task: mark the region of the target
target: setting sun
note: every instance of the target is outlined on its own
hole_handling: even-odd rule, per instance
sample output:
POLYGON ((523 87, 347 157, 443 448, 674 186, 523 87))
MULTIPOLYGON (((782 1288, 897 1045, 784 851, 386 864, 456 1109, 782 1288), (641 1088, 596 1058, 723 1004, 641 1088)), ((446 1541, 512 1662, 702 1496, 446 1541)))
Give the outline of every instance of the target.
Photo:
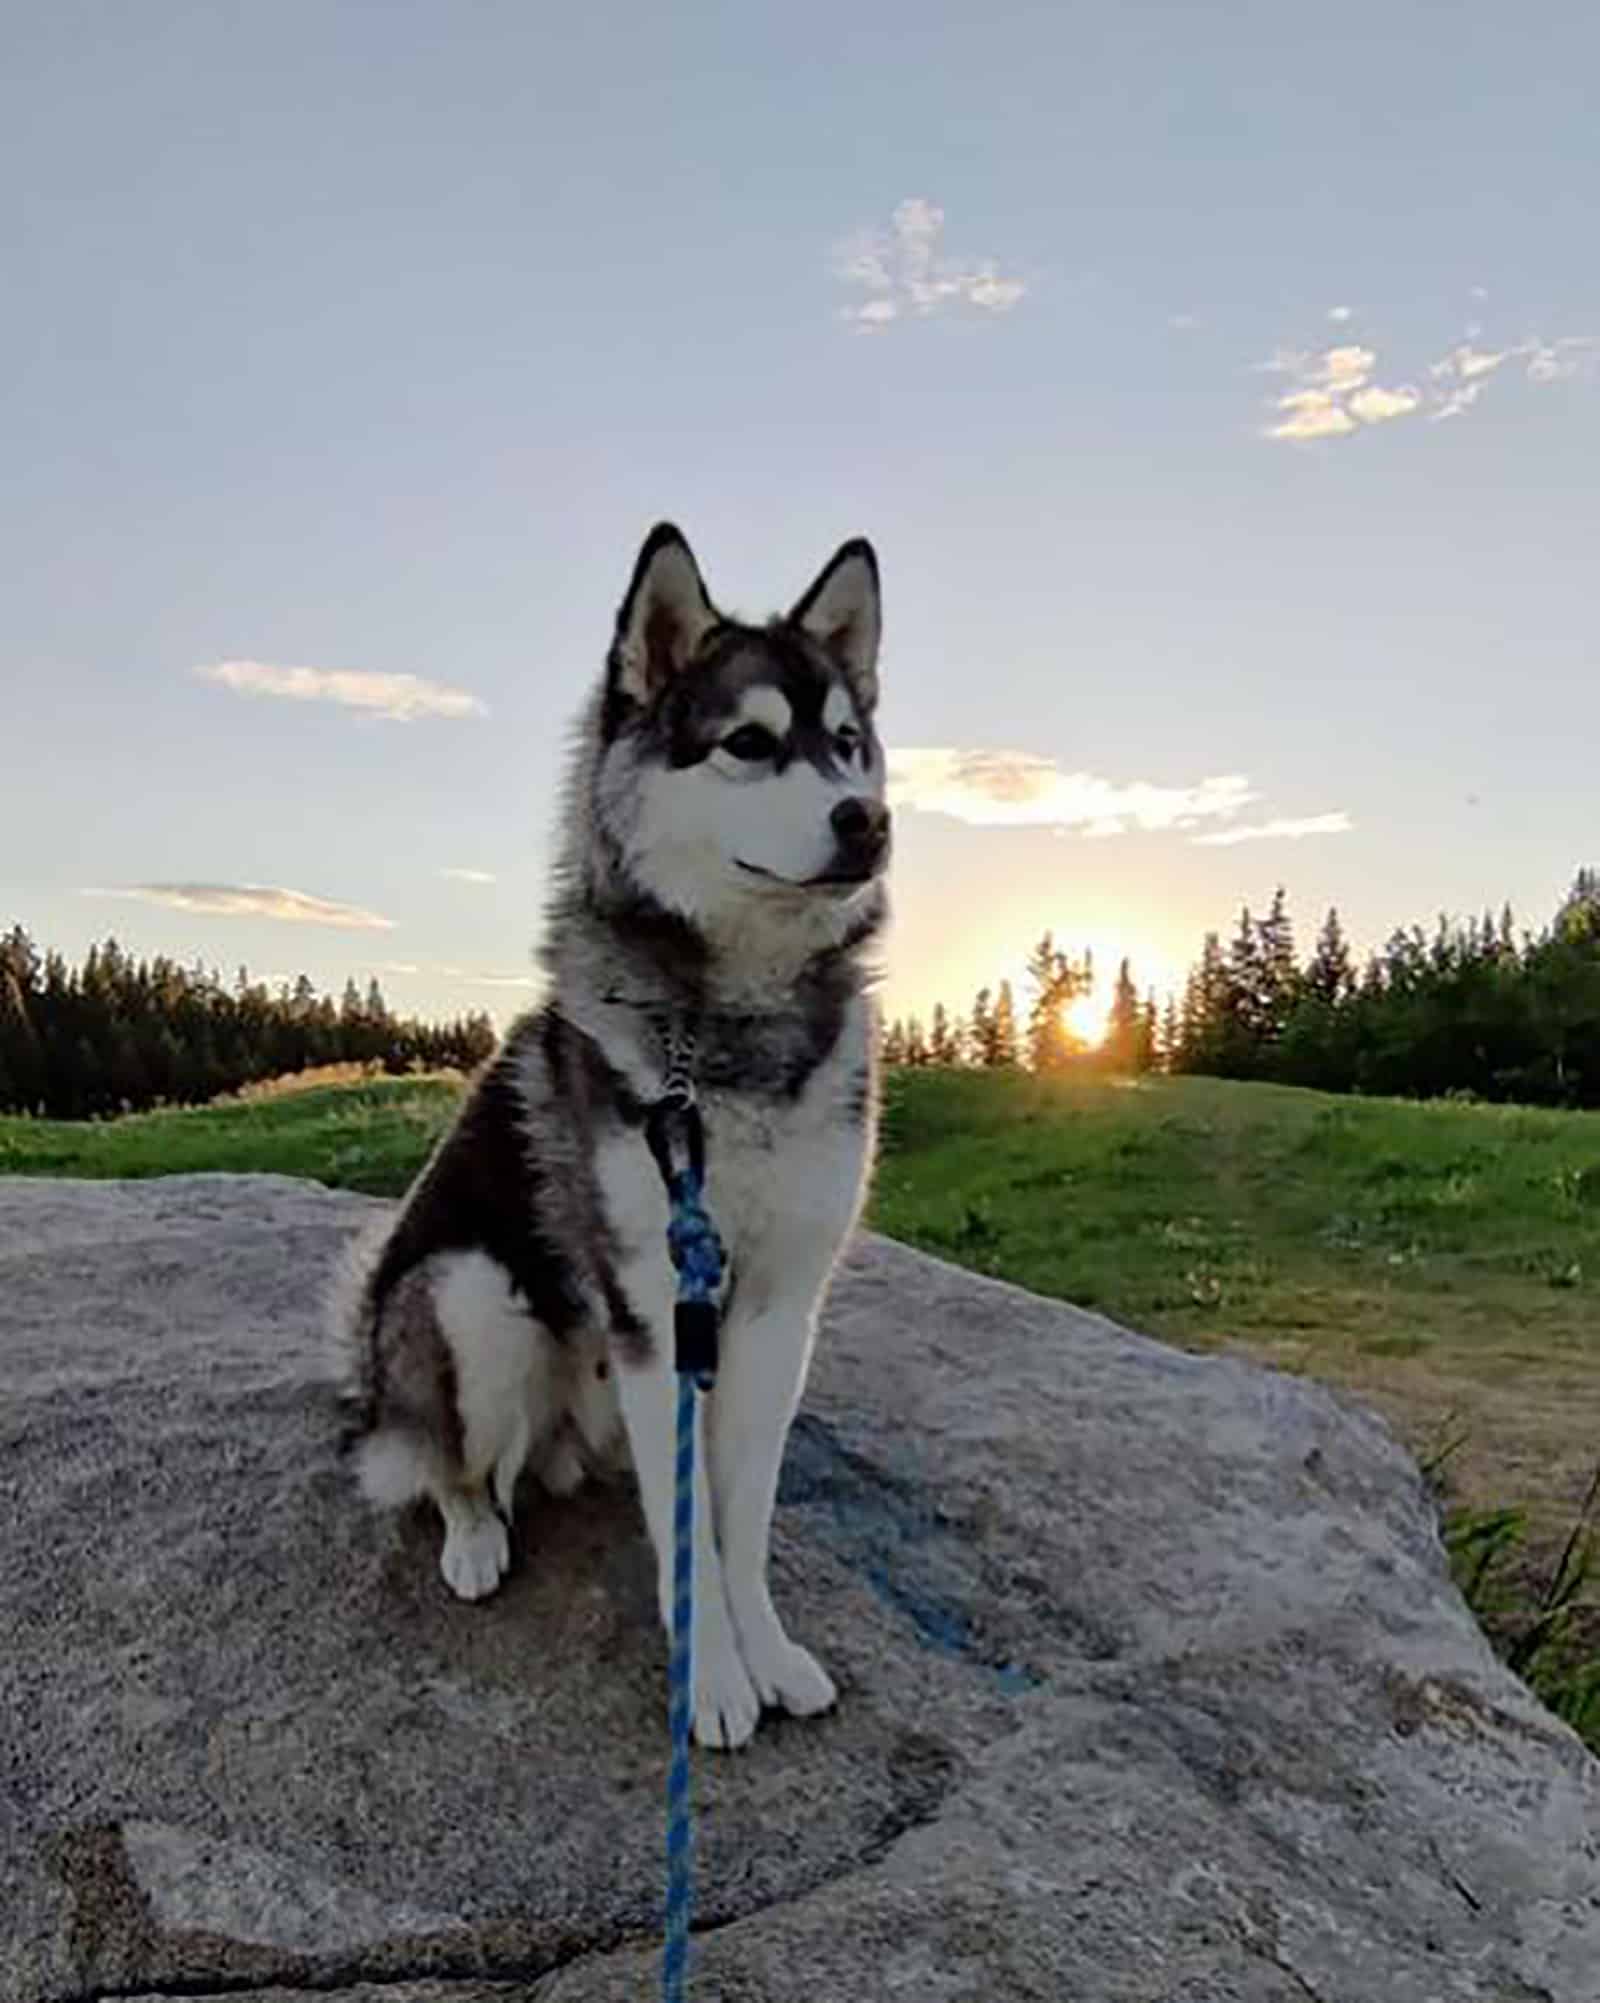
MULTIPOLYGON (((1163 943, 1143 934, 1119 937, 1102 933, 1077 942, 1065 926, 1056 935, 1075 960, 1087 952, 1091 959, 1094 977, 1093 987, 1064 1005, 1061 1018, 1072 1041, 1087 1049, 1098 1049, 1106 1040, 1119 963, 1127 957, 1141 1001, 1153 992, 1159 1005, 1181 990, 1184 969, 1163 943)), ((1026 1024, 1035 991, 1026 960, 1014 958, 1002 963, 1001 977, 1011 983, 1019 1023, 1026 1024)), ((1036 918, 1020 923, 1017 930, 1025 934, 1029 924, 1039 925, 1036 918)))
POLYGON ((1109 1000, 1095 990, 1074 999, 1063 1009, 1063 1019, 1069 1032, 1074 1039, 1091 1048, 1098 1047, 1104 1039, 1109 1021, 1109 1000))

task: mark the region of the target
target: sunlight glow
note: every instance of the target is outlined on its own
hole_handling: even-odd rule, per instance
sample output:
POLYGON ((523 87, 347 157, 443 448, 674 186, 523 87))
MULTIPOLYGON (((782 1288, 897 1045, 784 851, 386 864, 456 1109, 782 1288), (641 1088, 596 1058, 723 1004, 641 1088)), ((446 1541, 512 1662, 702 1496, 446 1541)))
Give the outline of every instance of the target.
POLYGON ((1109 1018, 1109 1000, 1099 992, 1100 985, 1097 981, 1096 990, 1076 998, 1066 1006, 1063 1012, 1067 1029, 1073 1038, 1090 1048, 1097 1048, 1105 1039, 1109 1018))

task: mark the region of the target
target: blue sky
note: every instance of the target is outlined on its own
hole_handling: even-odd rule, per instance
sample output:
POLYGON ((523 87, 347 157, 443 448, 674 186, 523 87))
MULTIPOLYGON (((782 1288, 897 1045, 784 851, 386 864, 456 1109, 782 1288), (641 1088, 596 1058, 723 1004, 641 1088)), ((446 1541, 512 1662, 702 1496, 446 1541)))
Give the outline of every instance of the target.
POLYGON ((377 971, 397 1007, 516 1007, 537 920, 565 724, 597 666, 638 539, 659 514, 683 524, 721 600, 757 612, 788 602, 845 535, 873 537, 886 580, 885 735, 897 754, 895 1006, 964 1001, 1048 925, 1167 984, 1213 926, 1285 883, 1306 940, 1332 901, 1364 943, 1404 921, 1506 901, 1541 922, 1579 863, 1600 861, 1593 751, 1599 739, 1600 230, 1600 17, 1592 8, 1124 7, 681 9, 290 5, 35 8, 11 24, 0 89, 7 308, 0 320, 0 508, 8 584, 0 648, 0 913, 75 954, 94 936, 333 985, 377 971))

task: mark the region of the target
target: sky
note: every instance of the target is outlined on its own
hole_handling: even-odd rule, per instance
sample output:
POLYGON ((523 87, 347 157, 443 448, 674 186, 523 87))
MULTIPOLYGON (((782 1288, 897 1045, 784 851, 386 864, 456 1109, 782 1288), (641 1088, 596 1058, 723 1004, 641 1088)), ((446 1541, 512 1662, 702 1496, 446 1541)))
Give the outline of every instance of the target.
POLYGON ((598 668, 639 540, 662 515, 686 529, 719 604, 758 615, 791 603, 844 537, 870 535, 884 574, 883 712, 897 814, 890 1008, 963 1007, 1046 930, 1169 990, 1212 929, 1285 887, 1305 946, 1331 903, 1363 945, 1404 924, 1503 904, 1542 924, 1580 863, 1598 863, 1600 489, 1600 12, 1576 0, 1541 9, 1146 5, 705 7, 343 4, 81 6, 14 11, 0 74, 0 535, 0 916, 76 957, 94 937, 334 988, 375 975, 404 1012, 509 1014, 526 1001, 567 726, 598 668))

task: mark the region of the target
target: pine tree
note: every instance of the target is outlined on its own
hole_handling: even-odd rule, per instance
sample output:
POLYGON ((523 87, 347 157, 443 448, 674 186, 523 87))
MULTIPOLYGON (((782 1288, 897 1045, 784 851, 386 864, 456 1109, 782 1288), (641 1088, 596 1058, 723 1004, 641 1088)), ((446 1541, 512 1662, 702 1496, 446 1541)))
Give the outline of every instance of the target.
POLYGON ((0 941, 0 1061, 4 1066, 4 1097, 0 1099, 0 1109, 34 1112, 43 1106, 46 1082, 44 1053, 34 1015, 40 969, 39 954, 27 932, 17 924, 0 941))
POLYGON ((1020 1063, 1020 1053, 1012 988, 1008 979, 1000 983, 995 1005, 993 1035, 993 1068, 1017 1068, 1020 1063))
POLYGON ((1553 928, 1554 936, 1563 943, 1600 942, 1600 870, 1580 868, 1556 915, 1553 928))
POLYGON ((902 1021, 896 1018, 886 1026, 883 1036, 881 1050, 881 1060, 886 1067, 899 1067, 906 1062, 906 1030, 902 1021))
POLYGON ((1204 937, 1200 959, 1187 978, 1183 1003, 1177 1068, 1186 1073, 1230 1075, 1224 1068, 1238 1041, 1233 978, 1216 932, 1207 932, 1204 937))
POLYGON ((1154 992, 1150 990, 1139 1013, 1134 1068, 1137 1075, 1142 1076, 1158 1070, 1160 1031, 1158 1005, 1154 992))
POLYGON ((1355 979, 1352 961, 1337 909, 1330 907, 1318 938, 1315 950, 1305 972, 1304 985, 1307 992, 1327 1007, 1337 1007, 1354 992, 1355 979))
POLYGON ((1082 1051, 1082 1045, 1071 1033, 1064 1013, 1069 1002, 1093 989, 1092 962, 1074 963, 1055 946, 1052 933, 1046 931, 1030 956, 1027 972, 1034 991, 1027 1031, 1028 1065, 1037 1072, 1060 1070, 1082 1051))
POLYGON ((928 1050, 928 1061, 931 1065, 949 1068, 955 1064, 955 1047, 949 1018, 943 1002, 936 1002, 932 1014, 928 1050))
POLYGON ((393 1073, 428 1065, 464 1068, 481 1061, 494 1047, 493 1025, 481 1014, 444 1026, 392 1018, 375 986, 363 1003, 353 983, 345 991, 345 1023, 330 997, 319 997, 307 979, 281 983, 275 996, 242 966, 228 986, 201 965, 186 969, 166 957, 136 962, 114 939, 93 943, 76 972, 55 952, 41 960, 26 935, 17 930, 0 939, 0 1106, 72 1118, 115 1113, 165 1102, 188 1103, 344 1055, 378 1059, 393 1073))
POLYGON ((981 1068, 994 1068, 997 1063, 997 1048, 995 1012, 990 989, 986 985, 978 991, 971 1008, 968 1038, 972 1063, 981 1068))
POLYGON ((905 1063, 912 1067, 925 1067, 929 1062, 929 1051, 922 1023, 917 1015, 912 1014, 907 1021, 905 1063))
POLYGON ((1248 906, 1243 906, 1228 954, 1223 1027, 1216 1060, 1221 1076, 1248 1077, 1255 1073, 1260 1046, 1263 1040, 1266 973, 1260 929, 1248 906))
POLYGON ((1169 995, 1163 1011, 1157 1046, 1157 1057, 1160 1068, 1167 1073, 1176 1073, 1181 1067, 1183 1045, 1181 1017, 1176 999, 1169 995))
POLYGON ((1262 1042, 1274 1047, 1281 1036, 1299 996, 1300 977, 1295 953, 1293 927, 1287 909, 1285 891, 1281 885, 1276 889, 1268 915, 1259 925, 1259 956, 1262 982, 1259 1031, 1262 1042))
POLYGON ((1133 1075, 1139 1068, 1139 1056, 1141 1009, 1128 958, 1123 958, 1120 963, 1114 989, 1106 1036, 1103 1048, 1107 1067, 1121 1075, 1133 1075))

